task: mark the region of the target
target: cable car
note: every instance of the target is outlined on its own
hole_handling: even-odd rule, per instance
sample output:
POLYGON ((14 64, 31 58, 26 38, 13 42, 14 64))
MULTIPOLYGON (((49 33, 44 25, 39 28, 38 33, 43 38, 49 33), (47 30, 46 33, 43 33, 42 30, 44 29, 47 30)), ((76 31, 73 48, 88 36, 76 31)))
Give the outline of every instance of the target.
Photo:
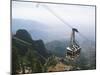
POLYGON ((81 49, 81 48, 78 44, 75 39, 75 32, 78 33, 78 30, 76 28, 72 28, 72 31, 70 43, 68 47, 66 47, 67 51, 66 56, 67 59, 73 60, 78 57, 79 57, 81 49))

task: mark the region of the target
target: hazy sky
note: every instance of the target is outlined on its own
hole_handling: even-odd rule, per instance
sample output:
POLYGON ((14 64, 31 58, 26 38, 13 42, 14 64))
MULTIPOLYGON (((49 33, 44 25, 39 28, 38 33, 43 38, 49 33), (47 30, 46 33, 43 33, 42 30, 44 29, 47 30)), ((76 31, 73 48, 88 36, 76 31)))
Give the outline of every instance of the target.
POLYGON ((40 3, 42 4, 34 3, 30 3, 16 2, 12 2, 12 18, 15 19, 20 19, 31 20, 42 23, 48 27, 48 28, 44 30, 49 33, 50 33, 55 37, 56 35, 60 35, 61 33, 61 36, 64 36, 60 38, 66 38, 66 35, 70 35, 71 30, 72 29, 68 27, 66 23, 66 25, 62 22, 49 11, 46 6, 47 6, 55 13, 65 21, 69 23, 71 26, 76 28, 82 33, 84 34, 82 35, 89 36, 89 35, 92 36, 94 38, 93 36, 95 35, 95 7, 93 6, 87 6, 71 5, 67 5, 48 4, 40 3))

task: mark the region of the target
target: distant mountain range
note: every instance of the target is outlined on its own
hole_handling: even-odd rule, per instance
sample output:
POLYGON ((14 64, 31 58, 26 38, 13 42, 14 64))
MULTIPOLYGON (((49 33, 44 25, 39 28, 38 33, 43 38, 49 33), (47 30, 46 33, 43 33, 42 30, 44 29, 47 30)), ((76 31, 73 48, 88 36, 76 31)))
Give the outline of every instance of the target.
POLYGON ((53 28, 53 29, 52 31, 52 27, 49 26, 40 22, 32 20, 17 19, 12 19, 12 33, 15 34, 16 34, 16 31, 20 29, 24 29, 28 31, 32 37, 32 39, 36 40, 41 39, 45 42, 44 43, 52 41, 56 39, 56 40, 63 39, 67 39, 68 38, 66 32, 67 34, 67 32, 63 30, 63 26, 62 28, 57 27, 53 28))
POLYGON ((44 40, 48 39, 46 38, 47 36, 47 32, 44 31, 48 28, 45 24, 44 24, 31 20, 15 19, 12 19, 12 33, 15 34, 18 29, 24 29, 28 31, 34 40, 42 39, 42 40, 46 39, 44 40))

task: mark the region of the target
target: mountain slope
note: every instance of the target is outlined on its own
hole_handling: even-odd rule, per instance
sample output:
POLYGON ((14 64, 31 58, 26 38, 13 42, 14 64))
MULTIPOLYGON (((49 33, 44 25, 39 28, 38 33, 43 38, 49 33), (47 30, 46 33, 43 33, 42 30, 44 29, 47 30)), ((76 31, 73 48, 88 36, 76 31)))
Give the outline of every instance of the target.
POLYGON ((55 54, 55 55, 59 56, 63 56, 64 58, 66 51, 67 41, 59 40, 61 41, 57 40, 56 40, 49 42, 45 44, 45 45, 47 49, 48 50, 55 54))

